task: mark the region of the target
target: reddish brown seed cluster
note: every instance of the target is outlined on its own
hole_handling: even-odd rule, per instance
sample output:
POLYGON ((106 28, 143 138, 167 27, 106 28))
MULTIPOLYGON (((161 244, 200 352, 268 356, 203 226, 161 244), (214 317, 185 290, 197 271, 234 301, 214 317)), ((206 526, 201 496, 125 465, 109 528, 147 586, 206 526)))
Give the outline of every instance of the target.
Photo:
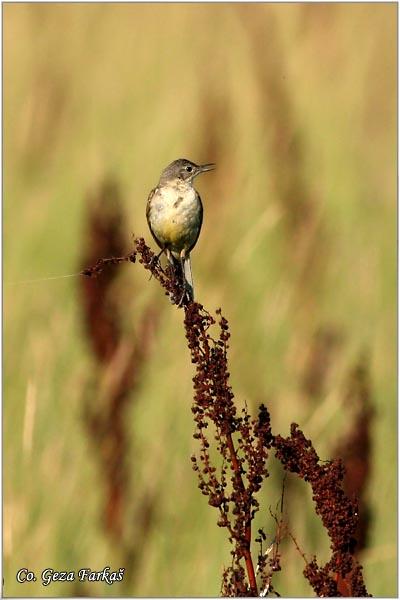
MULTIPOLYGON (((105 260, 117 262, 137 259, 161 285, 172 302, 184 309, 184 323, 187 342, 195 372, 193 379, 194 393, 192 409, 195 425, 194 437, 199 443, 199 452, 191 458, 194 470, 197 474, 201 493, 208 498, 208 504, 219 511, 218 526, 226 528, 232 548, 230 565, 223 572, 221 592, 223 596, 240 597, 278 595, 272 585, 272 575, 280 569, 279 544, 286 529, 283 519, 275 517, 276 529, 273 543, 263 550, 266 534, 260 528, 254 541, 260 545, 257 562, 251 557, 252 522, 260 504, 255 496, 268 476, 267 461, 270 449, 274 448, 277 456, 286 470, 296 474, 311 485, 317 513, 321 518, 331 540, 332 557, 322 568, 318 564, 316 558, 307 563, 303 573, 318 596, 368 596, 363 579, 361 567, 354 558, 355 535, 358 519, 356 502, 345 496, 342 485, 344 470, 340 460, 321 463, 315 450, 296 424, 292 424, 290 437, 272 436, 269 411, 264 405, 260 405, 257 418, 251 418, 246 407, 239 413, 234 402, 234 395, 230 386, 227 354, 230 335, 228 323, 219 310, 215 319, 200 303, 190 301, 185 295, 181 274, 176 272, 172 266, 163 269, 159 259, 140 238, 135 240, 135 251, 125 257, 105 260), (218 329, 218 334, 211 335, 213 329, 218 329)), ((86 274, 96 274, 107 263, 103 260, 96 268, 86 270, 86 274)))
POLYGON ((180 306, 184 306, 188 303, 188 299, 184 292, 184 287, 181 272, 179 268, 175 269, 172 265, 168 265, 165 269, 162 268, 160 260, 151 250, 146 244, 143 238, 134 239, 136 250, 139 255, 139 263, 143 264, 144 268, 150 271, 152 275, 162 286, 164 288, 172 303, 180 306))
POLYGON ((321 518, 331 540, 332 557, 324 567, 318 567, 315 559, 308 564, 304 573, 317 594, 325 596, 336 596, 341 595, 338 588, 338 583, 345 578, 349 587, 349 596, 368 596, 362 577, 361 569, 353 557, 355 546, 355 533, 358 521, 357 504, 346 496, 343 490, 342 483, 344 472, 343 466, 340 460, 329 461, 321 464, 318 456, 312 444, 298 428, 297 424, 292 424, 290 437, 284 438, 279 435, 274 438, 274 445, 277 457, 282 463, 285 469, 296 474, 311 485, 317 513, 321 518), (353 574, 351 579, 345 577, 349 574, 353 574))
POLYGON ((219 510, 218 526, 227 528, 230 541, 232 545, 232 565, 224 572, 223 594, 230 596, 257 596, 258 592, 255 570, 251 553, 251 523, 260 506, 254 495, 260 490, 263 479, 268 476, 266 461, 272 439, 269 414, 264 406, 260 406, 258 419, 251 419, 246 408, 239 415, 233 400, 234 396, 230 385, 227 357, 228 343, 230 335, 227 321, 218 310, 219 333, 216 339, 211 336, 210 328, 217 323, 201 304, 182 298, 182 280, 172 267, 162 268, 160 262, 141 238, 134 242, 140 262, 159 282, 173 301, 183 307, 185 312, 184 322, 187 341, 196 373, 193 379, 194 387, 194 401, 192 407, 195 424, 194 438, 200 441, 199 456, 192 456, 193 467, 199 478, 199 487, 203 495, 207 496, 209 504, 219 510), (222 464, 218 469, 213 464, 210 445, 212 437, 218 453, 222 459, 222 464))
MULTIPOLYGON (((223 594, 227 596, 257 595, 257 586, 251 552, 251 523, 260 505, 255 497, 268 473, 266 462, 272 439, 269 414, 265 406, 260 405, 258 419, 251 419, 246 408, 238 414, 229 380, 227 354, 230 335, 227 320, 217 310, 219 331, 218 337, 211 336, 210 331, 216 320, 198 303, 191 303, 185 307, 185 332, 196 373, 193 379, 194 387, 194 399, 192 407, 196 429, 193 436, 200 441, 199 457, 192 456, 193 466, 199 477, 199 487, 203 495, 207 496, 209 504, 219 509, 218 526, 227 528, 232 546, 232 566, 225 570, 223 578, 223 594), (217 470, 212 461, 210 447, 211 434, 214 438, 217 451, 222 458, 222 466, 217 470), (246 572, 240 562, 243 558, 246 566, 246 572)), ((259 564, 260 572, 266 564, 259 564)))
POLYGON ((225 569, 222 576, 221 596, 226 597, 248 597, 249 593, 248 586, 246 582, 246 574, 244 568, 240 564, 236 564, 225 569))

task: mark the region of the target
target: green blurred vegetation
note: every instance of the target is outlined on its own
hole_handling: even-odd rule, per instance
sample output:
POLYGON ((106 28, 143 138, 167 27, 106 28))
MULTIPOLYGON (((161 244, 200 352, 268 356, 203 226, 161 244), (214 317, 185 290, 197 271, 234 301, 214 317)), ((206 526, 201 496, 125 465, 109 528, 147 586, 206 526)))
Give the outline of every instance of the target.
MULTIPOLYGON (((268 402, 275 433, 287 434, 292 421, 298 422, 323 458, 329 458, 351 417, 342 388, 362 353, 368 355, 374 407, 372 468, 367 497, 373 515, 367 548, 360 557, 370 594, 396 596, 397 450, 396 411, 396 63, 397 8, 395 4, 134 4, 4 4, 4 359, 4 594, 8 596, 129 595, 152 596, 213 596, 219 594, 222 566, 230 561, 225 532, 216 527, 217 514, 200 495, 188 456, 195 450, 190 412, 192 368, 184 338, 181 312, 174 309, 140 266, 122 265, 120 291, 126 306, 126 326, 132 330, 148 297, 163 310, 152 353, 126 420, 134 443, 131 456, 132 488, 152 482, 160 491, 157 513, 135 582, 111 586, 100 584, 78 588, 72 584, 17 584, 14 577, 18 568, 65 570, 119 568, 118 550, 101 529, 103 481, 82 421, 82 402, 93 361, 84 333, 76 278, 16 285, 12 282, 77 272, 82 251, 88 193, 110 175, 121 185, 127 217, 126 229, 151 241, 144 216, 147 196, 164 166, 181 155, 197 162, 217 161, 219 169, 197 181, 205 209, 204 228, 192 257, 197 297, 210 311, 221 305, 232 331, 231 358, 232 385, 239 404, 245 400, 253 411, 260 401, 268 402), (302 382, 314 336, 321 327, 335 331, 340 339, 321 392, 312 399, 303 392, 302 382)), ((305 485, 294 484, 287 505, 290 527, 304 552, 328 558, 328 544, 305 485)), ((282 595, 307 596, 312 592, 302 576, 303 561, 289 541, 282 548, 282 573, 275 585, 282 595)), ((263 507, 257 521, 273 534, 268 508, 279 502, 282 474, 275 468, 261 495, 263 507)), ((135 522, 126 522, 126 532, 135 538, 135 522)))

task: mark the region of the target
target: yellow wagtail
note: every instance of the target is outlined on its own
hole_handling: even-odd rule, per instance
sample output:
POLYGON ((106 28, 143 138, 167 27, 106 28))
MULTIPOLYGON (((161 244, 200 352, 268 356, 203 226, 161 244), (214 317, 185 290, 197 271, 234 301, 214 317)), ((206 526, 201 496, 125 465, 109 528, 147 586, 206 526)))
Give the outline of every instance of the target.
POLYGON ((147 203, 146 215, 148 224, 152 235, 161 250, 160 254, 165 252, 171 264, 180 263, 186 292, 191 301, 194 297, 193 282, 190 258, 190 253, 197 241, 199 236, 203 218, 203 209, 200 196, 193 186, 193 180, 197 175, 215 168, 214 163, 198 165, 186 159, 177 159, 163 170, 158 185, 150 193, 147 203))

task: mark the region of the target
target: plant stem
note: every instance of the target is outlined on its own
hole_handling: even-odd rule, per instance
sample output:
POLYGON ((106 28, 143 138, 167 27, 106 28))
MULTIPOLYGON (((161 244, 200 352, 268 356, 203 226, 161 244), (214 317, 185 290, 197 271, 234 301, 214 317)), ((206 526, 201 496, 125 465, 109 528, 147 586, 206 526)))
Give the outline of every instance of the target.
MULTIPOLYGON (((258 592, 255 572, 250 549, 251 547, 251 523, 250 506, 248 506, 247 510, 245 530, 245 540, 246 544, 243 551, 248 577, 250 589, 253 597, 258 597, 258 592)), ((231 458, 233 470, 239 487, 244 494, 246 491, 241 474, 241 468, 236 453, 232 438, 231 433, 226 434, 227 443, 231 458)))

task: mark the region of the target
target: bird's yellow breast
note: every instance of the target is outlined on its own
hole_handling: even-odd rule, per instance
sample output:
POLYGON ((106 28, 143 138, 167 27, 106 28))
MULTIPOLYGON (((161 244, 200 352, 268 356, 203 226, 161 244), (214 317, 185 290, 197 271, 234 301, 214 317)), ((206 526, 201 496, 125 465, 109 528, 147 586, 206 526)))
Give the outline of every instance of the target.
POLYGON ((149 215, 149 219, 152 230, 158 241, 162 246, 166 245, 172 250, 180 253, 182 249, 188 250, 193 246, 198 236, 201 225, 201 203, 196 192, 191 186, 183 187, 171 186, 159 187, 151 200, 149 215))
POLYGON ((182 238, 187 236, 190 232, 190 228, 187 224, 185 220, 181 220, 177 214, 172 212, 168 215, 167 210, 164 215, 164 218, 159 220, 156 225, 156 233, 158 237, 162 238, 166 242, 173 243, 178 243, 182 238))

